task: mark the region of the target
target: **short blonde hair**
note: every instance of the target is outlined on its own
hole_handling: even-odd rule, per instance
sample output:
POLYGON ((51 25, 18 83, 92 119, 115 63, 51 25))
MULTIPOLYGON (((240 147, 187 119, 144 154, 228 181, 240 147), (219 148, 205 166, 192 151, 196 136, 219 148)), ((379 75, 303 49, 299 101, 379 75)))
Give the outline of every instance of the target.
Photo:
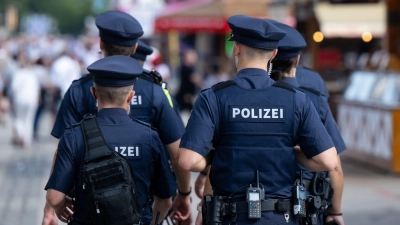
POLYGON ((133 85, 121 87, 107 87, 99 85, 95 83, 94 82, 94 86, 96 90, 96 95, 99 100, 106 103, 119 105, 123 105, 125 102, 129 94, 133 89, 133 85))

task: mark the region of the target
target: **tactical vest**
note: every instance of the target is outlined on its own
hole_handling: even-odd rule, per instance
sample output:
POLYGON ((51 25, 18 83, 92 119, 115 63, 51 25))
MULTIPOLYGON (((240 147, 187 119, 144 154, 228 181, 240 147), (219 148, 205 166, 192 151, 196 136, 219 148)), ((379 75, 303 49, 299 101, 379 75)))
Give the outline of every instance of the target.
POLYGON ((131 109, 130 116, 132 118, 138 119, 147 123, 154 125, 151 117, 152 113, 153 99, 154 99, 153 92, 154 94, 153 88, 155 88, 155 84, 161 86, 160 88, 166 89, 166 87, 162 81, 161 75, 155 70, 150 71, 144 70, 143 74, 139 78, 134 87, 135 95, 132 100, 130 105, 131 109))
MULTIPOLYGON (((128 133, 136 134, 140 134, 140 139, 137 137, 126 139, 121 139, 118 137, 109 138, 112 133, 106 129, 102 129, 102 132, 107 142, 111 149, 117 152, 128 160, 133 171, 134 177, 138 187, 138 178, 151 184, 151 176, 150 172, 147 168, 149 163, 153 158, 151 145, 152 141, 151 131, 152 127, 148 124, 138 120, 133 120, 132 124, 126 125, 122 127, 118 127, 118 129, 124 130, 128 133)), ((83 181, 80 176, 77 176, 75 182, 75 189, 80 191, 76 191, 76 198, 85 199, 85 194, 83 189, 82 191, 83 181)), ((149 189, 147 193, 139 192, 139 199, 142 206, 146 208, 150 201, 152 196, 152 194, 149 189)), ((76 210, 79 214, 87 216, 87 209, 76 207, 76 210)), ((141 215, 145 217, 145 214, 141 215)), ((142 212, 146 213, 147 211, 142 212)))
POLYGON ((244 89, 236 85, 235 81, 226 81, 212 87, 217 98, 219 114, 219 131, 215 134, 214 143, 216 150, 212 166, 210 179, 214 190, 216 194, 225 196, 236 192, 243 195, 244 191, 243 186, 256 183, 256 170, 259 170, 260 182, 264 187, 266 194, 275 192, 291 186, 294 182, 297 166, 294 156, 293 147, 296 141, 294 128, 295 112, 295 97, 296 91, 290 86, 281 82, 277 82, 271 87, 264 89, 244 89))

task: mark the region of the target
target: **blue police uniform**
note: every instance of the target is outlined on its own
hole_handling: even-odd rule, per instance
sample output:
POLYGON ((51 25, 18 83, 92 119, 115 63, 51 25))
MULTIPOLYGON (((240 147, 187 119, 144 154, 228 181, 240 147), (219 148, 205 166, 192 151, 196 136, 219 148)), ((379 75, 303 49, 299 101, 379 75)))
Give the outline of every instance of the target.
MULTIPOLYGON (((269 78, 267 71, 253 68, 247 68, 239 71, 233 80, 216 85, 212 88, 202 92, 197 99, 180 146, 194 151, 204 156, 208 154, 212 146, 216 148, 210 174, 210 178, 214 193, 221 196, 230 196, 232 201, 245 201, 245 187, 256 182, 255 171, 259 171, 260 182, 264 187, 266 199, 283 199, 292 198, 291 189, 295 179, 297 165, 294 155, 293 148, 296 144, 300 145, 305 155, 310 158, 334 146, 332 141, 319 119, 318 114, 308 97, 301 92, 295 90, 289 86, 277 83, 269 78)), ((256 48, 273 50, 277 48, 279 40, 283 38, 285 33, 275 26, 264 20, 239 15, 228 18, 228 23, 232 30, 231 40, 256 48)), ((291 215, 286 222, 283 212, 263 212, 260 220, 249 220, 246 213, 237 214, 237 224, 263 224, 267 223, 298 224, 298 220, 291 215)), ((223 224, 231 223, 231 218, 224 217, 223 224)))
POLYGON ((330 96, 324 81, 320 75, 320 74, 309 68, 299 65, 296 69, 296 79, 300 86, 301 86, 313 89, 319 92, 326 97, 326 98, 329 103, 330 97, 330 96))
MULTIPOLYGON (((145 224, 150 224, 152 217, 151 206, 149 202, 153 194, 163 199, 171 197, 176 189, 175 184, 170 182, 173 176, 169 167, 162 144, 156 132, 142 122, 134 122, 127 114, 126 110, 118 108, 103 108, 97 114, 97 120, 106 142, 110 147, 124 156, 128 159, 134 172, 134 177, 139 195, 139 199, 145 206, 141 221, 145 224)), ((85 142, 81 127, 77 124, 67 129, 61 137, 58 147, 58 152, 53 172, 47 184, 45 189, 54 189, 67 194, 75 186, 76 196, 74 206, 75 211, 73 217, 74 223, 81 224, 92 224, 85 212, 84 192, 81 185, 75 185, 75 180, 85 156, 85 142)), ((136 76, 141 73, 140 65, 135 60, 125 56, 112 56, 99 60, 87 68, 95 77, 95 82, 105 86, 124 86, 132 81, 132 76, 136 76)))
MULTIPOLYGON (((302 91, 310 98, 318 113, 320 118, 332 140, 338 153, 338 154, 345 150, 346 146, 335 121, 330 110, 327 98, 326 96, 315 89, 309 88, 309 86, 313 86, 314 83, 310 80, 302 80, 307 83, 311 83, 311 85, 307 85, 303 86, 298 83, 297 70, 296 68, 296 78, 292 77, 284 77, 283 82, 289 84, 294 88, 298 90, 302 91)), ((269 21, 287 33, 287 34, 279 43, 278 49, 278 53, 274 59, 287 59, 291 58, 296 57, 300 54, 301 49, 306 48, 306 43, 304 39, 300 33, 295 29, 285 24, 284 24, 271 20, 269 21)), ((312 179, 313 173, 303 168, 303 178, 308 179, 312 179)))
MULTIPOLYGON (((131 103, 131 118, 139 119, 149 123, 156 128, 163 144, 169 144, 179 140, 184 131, 184 125, 180 117, 171 106, 171 101, 159 85, 147 80, 139 78, 135 85, 135 95, 131 103)), ((90 87, 93 86, 93 76, 89 74, 79 80, 73 82, 64 97, 58 113, 51 133, 54 137, 59 138, 67 127, 81 121, 86 113, 96 114, 97 109, 96 102, 90 92, 90 87)), ((143 34, 141 27, 133 17, 124 13, 117 11, 109 11, 99 15, 96 19, 96 24, 100 31, 100 36, 104 41, 108 40, 117 45, 135 44, 138 37, 143 34), (125 33, 136 34, 127 38, 125 33), (121 24, 121 26, 115 26, 115 24, 121 24), (132 43, 131 39, 135 40, 132 43)), ((144 55, 147 51, 141 47, 140 50, 144 55)), ((143 44, 139 42, 139 47, 143 44)))

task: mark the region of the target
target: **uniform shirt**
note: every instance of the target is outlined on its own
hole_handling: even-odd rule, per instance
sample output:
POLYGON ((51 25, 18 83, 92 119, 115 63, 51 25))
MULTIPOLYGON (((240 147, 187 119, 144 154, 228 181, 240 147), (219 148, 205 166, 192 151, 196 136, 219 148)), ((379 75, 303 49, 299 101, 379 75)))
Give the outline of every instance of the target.
MULTIPOLYGON (((219 141, 214 137, 219 133, 220 125, 218 107, 216 96, 212 89, 208 89, 200 94, 196 101, 183 137, 182 136, 180 147, 190 149, 204 156, 208 154, 214 142, 219 141)), ((313 157, 334 146, 330 137, 320 120, 315 108, 307 96, 300 92, 296 91, 295 96, 295 108, 294 129, 297 139, 296 143, 299 143, 305 155, 309 158, 313 157)), ((239 71, 234 80, 241 89, 265 89, 270 87, 275 83, 269 77, 266 71, 259 69, 250 68, 239 71)), ((292 184, 279 184, 283 191, 276 193, 269 193, 267 189, 265 193, 271 197, 279 197, 283 198, 292 196, 290 189, 292 184)), ((219 188, 212 184, 214 191, 219 188)), ((245 189, 240 192, 244 195, 245 189)), ((287 104, 293 104, 288 101, 287 104)), ((294 160, 289 157, 288 160, 294 160)), ((263 160, 261 159, 253 159, 256 160, 263 160)))
POLYGON ((315 90, 319 92, 325 96, 329 103, 330 97, 330 96, 324 81, 318 73, 306 67, 299 65, 296 69, 296 77, 297 81, 300 86, 307 87, 315 90))
MULTIPOLYGON (((116 149, 127 158, 131 165, 134 172, 134 177, 139 195, 140 202, 144 203, 150 201, 150 196, 153 194, 163 199, 171 197, 175 191, 176 187, 162 144, 155 131, 151 131, 152 140, 150 154, 141 153, 142 157, 127 156, 127 150, 123 151, 126 146, 130 146, 134 143, 140 143, 142 133, 131 134, 134 126, 142 126, 142 129, 150 129, 143 125, 132 121, 127 115, 126 111, 122 109, 101 109, 97 115, 97 120, 100 128, 106 141, 112 149, 116 149)), ((50 188, 66 194, 72 189, 75 180, 85 156, 86 151, 83 133, 80 126, 73 126, 65 131, 60 140, 58 147, 58 152, 53 172, 45 188, 46 190, 50 188)), ((73 217, 76 222, 84 224, 91 224, 90 220, 85 216, 81 209, 85 209, 84 199, 78 197, 83 195, 83 191, 81 185, 75 185, 76 194, 75 211, 73 217)), ((151 213, 151 206, 147 205, 142 215, 142 221, 145 224, 150 224, 152 218, 151 213)))
MULTIPOLYGON (((319 109, 319 115, 321 115, 321 120, 324 125, 334 144, 338 154, 339 154, 345 150, 346 150, 346 146, 343 139, 341 135, 338 127, 333 117, 325 96, 321 95, 320 94, 319 109)), ((291 77, 286 77, 281 81, 290 85, 294 88, 298 90, 300 87, 299 83, 297 82, 297 78, 291 77)))
MULTIPOLYGON (((182 120, 171 106, 161 87, 153 83, 145 86, 152 86, 152 93, 148 93, 151 99, 143 99, 140 93, 150 92, 144 88, 142 84, 147 84, 151 82, 139 78, 134 87, 136 93, 132 102, 131 109, 132 115, 134 110, 137 110, 146 115, 150 118, 150 121, 145 121, 155 127, 163 144, 170 144, 180 139, 184 131, 184 126, 182 120), (141 104, 139 106, 139 100, 141 104)), ((96 114, 97 109, 95 100, 90 91, 90 87, 93 86, 93 80, 92 75, 87 75, 87 77, 74 81, 66 93, 63 100, 56 118, 55 124, 51 133, 54 137, 59 138, 63 133, 66 128, 81 121, 86 113, 96 114)))

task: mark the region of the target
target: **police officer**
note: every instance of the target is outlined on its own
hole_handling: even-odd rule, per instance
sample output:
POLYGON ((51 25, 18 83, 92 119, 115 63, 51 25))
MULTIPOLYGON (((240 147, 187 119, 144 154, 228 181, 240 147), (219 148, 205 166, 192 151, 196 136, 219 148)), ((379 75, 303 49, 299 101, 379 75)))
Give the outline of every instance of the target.
POLYGON ((248 208, 244 207, 239 208, 229 207, 230 211, 224 211, 223 224, 228 224, 234 222, 238 224, 299 224, 298 220, 290 212, 292 208, 288 205, 292 196, 291 189, 295 179, 297 165, 296 161, 303 166, 314 171, 330 170, 336 167, 336 150, 314 107, 311 102, 303 93, 299 92, 287 85, 274 82, 268 75, 268 60, 272 60, 276 54, 279 41, 285 36, 285 32, 265 20, 250 17, 243 15, 234 15, 227 20, 232 31, 230 40, 234 41, 233 53, 238 74, 233 80, 220 83, 201 93, 197 99, 180 145, 179 165, 186 170, 199 172, 212 162, 210 178, 214 194, 222 197, 231 204, 243 206, 246 202, 246 190, 250 185, 256 183, 256 171, 259 171, 259 182, 265 193, 265 197, 261 206, 262 214, 260 220, 252 220, 248 218, 248 208), (298 143, 302 151, 294 151, 293 147, 298 143), (209 152, 213 145, 215 154, 209 152), (272 205, 263 204, 272 202, 272 205))
MULTIPOLYGON (((172 159, 172 162, 177 180, 179 193, 174 202, 174 209, 173 219, 179 220, 183 220, 188 218, 190 214, 190 172, 184 171, 177 166, 180 138, 185 130, 182 121, 171 106, 167 97, 159 85, 139 79, 136 88, 136 94, 132 99, 130 104, 131 118, 136 118, 148 122, 157 129, 158 133, 163 144, 167 146, 172 159)), ((124 55, 128 56, 136 51, 138 38, 144 34, 141 26, 136 19, 125 13, 118 11, 107 11, 97 16, 96 21, 96 25, 99 29, 100 41, 100 47, 105 57, 116 55, 124 55)), ((56 119, 51 135, 59 139, 66 128, 80 121, 86 113, 96 114, 97 110, 97 104, 90 92, 90 88, 93 84, 93 76, 89 74, 79 80, 73 82, 64 97, 58 113, 56 119)), ((43 221, 43 225, 47 225, 54 221, 54 213, 46 205, 43 221)))
MULTIPOLYGON (((136 183, 140 202, 144 204, 144 209, 141 220, 142 224, 154 224, 156 214, 151 214, 152 209, 149 203, 149 196, 153 193, 155 197, 155 202, 153 206, 153 211, 160 211, 160 219, 164 218, 172 204, 171 197, 176 187, 169 182, 173 176, 168 164, 162 144, 156 132, 142 122, 134 122, 128 115, 130 108, 130 103, 135 93, 132 88, 137 76, 142 73, 142 67, 133 59, 126 56, 110 56, 97 61, 86 69, 94 76, 94 85, 91 89, 92 94, 98 102, 97 120, 106 142, 113 149, 118 150, 129 161, 134 173, 134 179, 136 183), (135 154, 131 154, 125 149, 129 146, 140 146, 135 154)), ((75 186, 76 196, 73 208, 75 212, 72 216, 71 224, 93 224, 85 213, 84 192, 81 185, 77 185, 77 175, 85 156, 86 148, 81 126, 77 124, 67 129, 61 137, 58 147, 58 152, 53 172, 46 186, 47 194, 47 202, 54 208, 59 219, 64 222, 70 214, 64 209, 71 206, 71 200, 65 195, 75 186)))
MULTIPOLYGON (((273 60, 273 69, 279 70, 283 76, 282 81, 296 89, 304 92, 308 96, 309 96, 317 110, 322 121, 334 144, 338 154, 347 149, 343 140, 337 125, 330 110, 327 98, 316 90, 303 87, 299 85, 295 72, 297 73, 296 67, 299 63, 300 57, 299 52, 306 46, 306 42, 300 33, 295 29, 287 25, 275 21, 269 20, 269 21, 279 28, 285 31, 287 34, 279 43, 277 56, 273 60)), ((338 156, 338 163, 335 169, 329 172, 332 187, 334 188, 334 194, 332 203, 332 207, 328 213, 327 222, 334 220, 338 221, 342 225, 344 225, 343 219, 341 215, 341 200, 343 189, 343 172, 341 168, 340 157, 338 156)), ((303 168, 303 178, 306 180, 311 181, 313 177, 314 173, 303 168)), ((326 174, 318 174, 321 176, 326 174)), ((321 221, 320 224, 324 224, 321 221)))

